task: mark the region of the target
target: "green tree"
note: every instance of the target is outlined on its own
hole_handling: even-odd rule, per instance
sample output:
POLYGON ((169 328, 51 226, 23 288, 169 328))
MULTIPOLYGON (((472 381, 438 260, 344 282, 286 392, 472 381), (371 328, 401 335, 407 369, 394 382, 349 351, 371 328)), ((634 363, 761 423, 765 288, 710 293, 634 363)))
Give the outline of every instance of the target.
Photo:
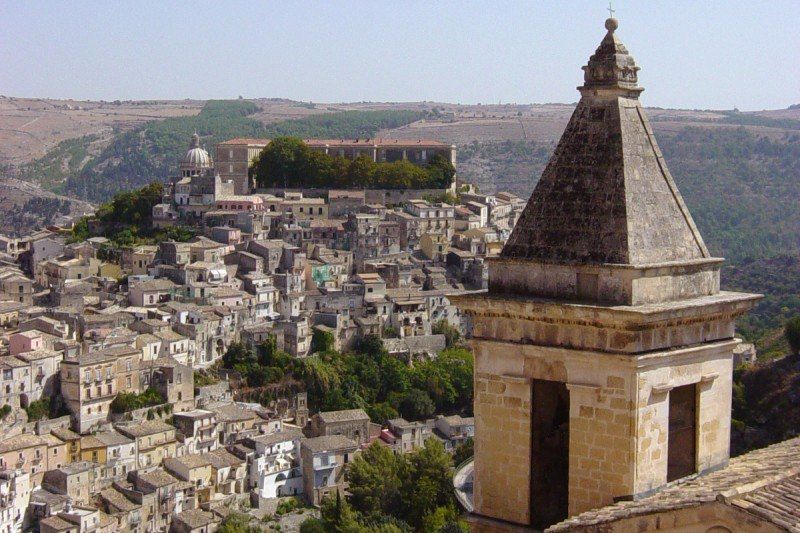
POLYGON ((452 486, 452 458, 445 450, 443 444, 436 439, 428 439, 422 449, 410 455, 410 467, 402 490, 406 514, 410 523, 417 527, 421 527, 425 516, 434 511, 439 507, 455 507, 455 502, 452 486))
POLYGON ((441 334, 445 336, 446 346, 447 348, 451 348, 457 345, 460 340, 461 336, 459 329, 451 324, 445 319, 441 319, 432 326, 432 334, 441 334))
POLYGON ((262 187, 293 187, 302 186, 302 181, 309 169, 309 159, 310 151, 308 147, 300 138, 288 136, 281 136, 273 139, 262 151, 253 163, 254 174, 258 185, 262 187))
POLYGON ((373 443, 358 457, 351 463, 346 473, 346 478, 349 484, 350 497, 349 501, 355 510, 366 515, 377 513, 397 516, 400 512, 399 504, 400 492, 407 465, 403 457, 394 453, 388 448, 377 443, 373 443))
POLYGON ((322 352, 326 352, 332 350, 334 347, 335 338, 332 332, 315 327, 313 330, 311 345, 311 353, 322 352))
POLYGON ((36 421, 49 418, 51 407, 51 399, 45 396, 38 400, 31 402, 25 410, 29 421, 36 421))
POLYGON ((358 515, 352 508, 346 499, 341 498, 340 493, 337 492, 335 496, 325 498, 322 502, 320 512, 322 521, 326 531, 340 533, 365 533, 369 531, 358 522, 358 515))
POLYGON ((409 421, 423 420, 432 417, 436 410, 436 407, 430 397, 425 391, 416 388, 410 390, 405 394, 400 402, 399 409, 400 414, 409 421))
POLYGON ((388 354, 381 339, 375 335, 366 335, 358 340, 356 347, 357 352, 376 358, 376 359, 384 355, 388 354))
POLYGON ((790 347, 793 355, 800 355, 800 315, 796 315, 787 321, 784 328, 784 335, 790 347))
POLYGON ((303 522, 300 526, 300 533, 326 533, 327 531, 325 526, 325 522, 320 519, 310 517, 303 522))
POLYGON ((449 188, 454 181, 456 170, 454 166, 450 160, 440 154, 436 154, 431 159, 429 166, 437 188, 449 188))
POLYGON ((465 440, 465 441, 458 445, 454 451, 453 456, 453 465, 457 466, 474 456, 474 440, 471 436, 465 440))

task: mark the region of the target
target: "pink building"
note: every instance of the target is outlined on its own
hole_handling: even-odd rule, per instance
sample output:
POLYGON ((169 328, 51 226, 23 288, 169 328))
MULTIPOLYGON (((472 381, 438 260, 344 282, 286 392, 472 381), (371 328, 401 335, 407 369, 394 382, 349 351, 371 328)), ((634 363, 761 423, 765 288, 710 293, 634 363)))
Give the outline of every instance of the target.
POLYGON ((44 349, 44 340, 42 334, 34 330, 12 334, 9 339, 9 350, 11 355, 16 355, 22 353, 44 349))

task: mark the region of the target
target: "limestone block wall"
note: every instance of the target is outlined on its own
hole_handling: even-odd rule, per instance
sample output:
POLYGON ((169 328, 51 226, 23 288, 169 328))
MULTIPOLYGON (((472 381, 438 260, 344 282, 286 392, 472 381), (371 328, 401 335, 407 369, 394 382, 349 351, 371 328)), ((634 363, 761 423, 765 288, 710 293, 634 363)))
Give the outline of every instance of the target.
MULTIPOLYGON (((475 480, 474 505, 478 514, 524 524, 530 523, 530 499, 531 385, 527 380, 490 373, 475 372, 475 378, 475 480)), ((486 352, 480 358, 488 364, 486 352)))
POLYGON ((635 439, 637 443, 637 465, 634 494, 642 494, 662 486, 667 481, 669 407, 669 394, 673 388, 688 385, 696 386, 697 445, 695 461, 698 473, 723 466, 729 459, 731 394, 732 384, 732 350, 739 341, 730 341, 689 349, 681 350, 673 354, 659 354, 659 358, 651 355, 647 366, 637 374, 637 391, 635 439))
POLYGON ((699 472, 724 465, 728 457, 732 369, 731 354, 736 341, 726 341, 664 352, 655 352, 637 356, 611 354, 475 339, 473 345, 476 359, 475 376, 476 458, 475 507, 478 514, 525 524, 529 521, 532 380, 548 380, 566 383, 570 396, 569 461, 569 515, 612 504, 616 498, 639 497, 666 483, 667 475, 669 408, 669 390, 674 387, 697 383, 697 431, 696 464, 699 472))
POLYGON ((593 377, 592 384, 573 383, 567 385, 570 393, 569 490, 569 514, 573 515, 595 508, 612 504, 615 498, 631 494, 635 472, 634 459, 636 443, 632 432, 634 416, 631 390, 633 381, 633 373, 622 369, 606 369, 593 377))
POLYGON ((473 340, 475 355, 475 415, 476 419, 475 508, 478 514, 528 524, 530 501, 530 460, 531 380, 546 380, 566 383, 570 394, 569 465, 569 515, 613 503, 613 498, 632 494, 634 485, 635 370, 632 357, 510 343, 473 340), (508 400, 523 394, 525 401, 508 400), (515 441, 509 452, 509 441, 515 441))

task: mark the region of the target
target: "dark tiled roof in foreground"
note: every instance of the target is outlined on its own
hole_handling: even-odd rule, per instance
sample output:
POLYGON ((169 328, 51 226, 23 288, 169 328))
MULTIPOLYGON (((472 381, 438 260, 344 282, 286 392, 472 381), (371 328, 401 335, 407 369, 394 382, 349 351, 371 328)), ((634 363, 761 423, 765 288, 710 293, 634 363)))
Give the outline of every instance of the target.
POLYGON ((672 484, 652 496, 636 501, 627 501, 583 513, 548 528, 548 532, 578 530, 629 518, 670 511, 716 501, 732 507, 790 531, 800 531, 800 438, 794 438, 732 459, 728 467, 706 475, 696 476, 672 484))

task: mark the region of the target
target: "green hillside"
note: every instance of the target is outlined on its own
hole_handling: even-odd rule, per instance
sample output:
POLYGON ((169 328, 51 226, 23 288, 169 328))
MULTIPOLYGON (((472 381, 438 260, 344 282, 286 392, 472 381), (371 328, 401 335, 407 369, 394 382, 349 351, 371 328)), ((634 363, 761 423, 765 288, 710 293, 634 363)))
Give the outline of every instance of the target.
POLYGON ((93 158, 87 148, 97 137, 89 136, 62 142, 42 158, 22 169, 22 177, 31 181, 36 181, 53 191, 95 202, 107 201, 117 192, 139 188, 153 181, 162 181, 177 172, 177 165, 187 148, 190 137, 196 131, 201 136, 202 142, 213 155, 213 147, 216 143, 235 137, 273 137, 284 135, 303 137, 367 137, 384 128, 395 128, 415 121, 425 116, 424 112, 400 110, 376 111, 348 111, 315 115, 300 119, 283 121, 266 126, 251 117, 260 108, 254 103, 246 100, 216 101, 207 102, 198 115, 149 122, 132 130, 119 134, 93 158))

